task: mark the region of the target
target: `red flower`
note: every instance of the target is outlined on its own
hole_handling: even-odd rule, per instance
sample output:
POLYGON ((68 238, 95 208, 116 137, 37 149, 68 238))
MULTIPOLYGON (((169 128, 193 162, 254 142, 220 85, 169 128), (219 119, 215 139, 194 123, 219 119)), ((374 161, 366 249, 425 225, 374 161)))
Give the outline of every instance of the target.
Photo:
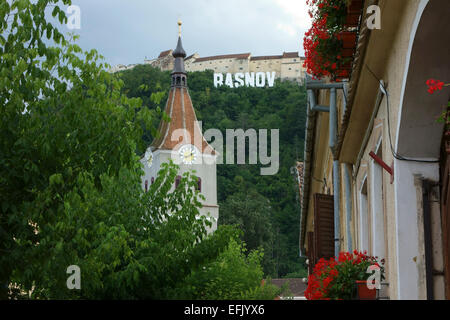
POLYGON ((426 82, 426 83, 428 87, 428 92, 431 94, 438 90, 442 90, 443 86, 446 85, 442 81, 434 79, 428 79, 426 82))

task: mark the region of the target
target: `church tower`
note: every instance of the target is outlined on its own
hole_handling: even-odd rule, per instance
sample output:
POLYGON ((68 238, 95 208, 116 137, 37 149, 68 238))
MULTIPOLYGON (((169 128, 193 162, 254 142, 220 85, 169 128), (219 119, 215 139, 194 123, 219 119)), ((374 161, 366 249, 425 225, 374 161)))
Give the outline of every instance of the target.
POLYGON ((170 123, 162 120, 158 130, 160 134, 150 145, 141 161, 144 166, 144 175, 142 179, 142 186, 146 191, 156 178, 162 163, 169 162, 171 158, 180 168, 174 188, 176 188, 179 180, 184 172, 195 170, 195 174, 198 178, 197 188, 206 199, 202 202, 201 214, 211 217, 212 227, 207 230, 211 233, 217 229, 218 210, 217 199, 216 154, 214 150, 207 142, 203 136, 201 127, 197 120, 195 112, 188 89, 187 76, 184 65, 184 60, 186 53, 183 48, 181 38, 181 22, 178 22, 179 28, 178 44, 172 54, 175 59, 173 72, 171 74, 171 86, 164 112, 171 118, 170 123))

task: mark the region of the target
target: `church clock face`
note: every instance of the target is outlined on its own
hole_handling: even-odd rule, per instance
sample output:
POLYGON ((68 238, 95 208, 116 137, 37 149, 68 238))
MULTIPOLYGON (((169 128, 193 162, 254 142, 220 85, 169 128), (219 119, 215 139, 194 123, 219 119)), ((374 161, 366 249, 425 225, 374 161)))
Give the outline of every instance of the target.
POLYGON ((199 154, 198 150, 195 146, 191 145, 183 145, 179 150, 179 157, 183 164, 191 165, 195 162, 199 154))
POLYGON ((153 160, 153 154, 150 149, 148 149, 145 154, 145 160, 147 161, 148 167, 151 167, 153 160))

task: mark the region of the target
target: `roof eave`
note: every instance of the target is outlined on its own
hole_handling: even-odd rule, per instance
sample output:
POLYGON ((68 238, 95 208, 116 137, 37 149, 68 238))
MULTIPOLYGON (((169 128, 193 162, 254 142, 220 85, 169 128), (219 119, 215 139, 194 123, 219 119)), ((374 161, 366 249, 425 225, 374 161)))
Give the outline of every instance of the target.
MULTIPOLYGON (((359 83, 359 79, 364 63, 367 48, 370 38, 371 30, 367 28, 367 24, 366 22, 368 17, 367 10, 363 10, 363 16, 361 25, 358 36, 358 40, 354 57, 351 75, 348 84, 348 89, 347 106, 342 118, 341 125, 338 134, 337 144, 334 150, 334 158, 339 160, 342 147, 349 123, 354 101, 359 83)), ((380 0, 368 0, 365 7, 378 4, 380 0)))

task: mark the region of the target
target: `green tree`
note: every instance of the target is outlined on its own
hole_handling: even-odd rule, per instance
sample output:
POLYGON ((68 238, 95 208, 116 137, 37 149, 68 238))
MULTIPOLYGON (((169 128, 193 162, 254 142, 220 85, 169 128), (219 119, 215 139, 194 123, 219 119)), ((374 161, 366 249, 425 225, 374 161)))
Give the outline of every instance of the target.
POLYGON ((269 200, 261 195, 255 190, 251 188, 247 189, 241 187, 239 191, 228 197, 226 201, 222 204, 219 219, 219 225, 235 225, 243 231, 242 240, 246 243, 249 250, 262 249, 265 254, 262 263, 265 273, 269 275, 274 275, 275 271, 272 257, 273 251, 273 230, 271 222, 272 209, 269 200))
MULTIPOLYGON (((305 268, 303 259, 299 257, 298 244, 299 221, 300 211, 298 197, 298 185, 291 169, 303 156, 303 144, 306 120, 306 91, 304 87, 292 82, 276 80, 274 88, 257 88, 247 87, 233 88, 223 87, 215 88, 213 84, 213 71, 188 73, 188 80, 189 90, 198 118, 202 122, 204 130, 215 128, 221 130, 224 137, 226 129, 246 128, 265 129, 280 129, 280 170, 275 176, 260 176, 260 165, 221 165, 217 167, 218 198, 221 209, 219 219, 227 215, 227 199, 235 194, 237 186, 235 182, 235 177, 241 177, 248 186, 270 202, 270 231, 273 241, 270 251, 265 250, 265 254, 263 262, 264 270, 268 275, 272 275, 270 264, 275 266, 274 277, 282 277, 289 273, 302 272, 305 268)), ((125 81, 124 91, 143 84, 135 80, 143 73, 155 74, 155 79, 159 79, 164 73, 148 65, 144 65, 138 71, 132 70, 125 71, 127 77, 125 81)), ((233 201, 245 202, 246 198, 236 196, 233 201)), ((244 230, 244 238, 246 233, 252 230, 244 230)), ((224 154, 232 150, 224 150, 224 154)), ((151 105, 150 110, 156 110, 151 105)), ((141 97, 139 93, 135 97, 141 97)))
MULTIPOLYGON (((0 298, 45 298, 70 299, 74 298, 105 299, 172 298, 175 288, 200 267, 212 263, 229 247, 230 239, 238 239, 238 231, 231 227, 222 227, 210 236, 206 234, 207 220, 198 217, 201 195, 195 188, 197 179, 190 173, 185 173, 177 189, 173 187, 178 168, 172 164, 165 164, 148 192, 144 193, 140 186, 142 170, 136 151, 147 147, 142 138, 146 130, 155 133, 152 124, 158 116, 158 105, 163 97, 163 85, 140 86, 138 95, 146 96, 127 98, 122 79, 105 71, 109 67, 101 62, 102 57, 94 50, 86 52, 65 37, 45 16, 46 8, 63 24, 67 19, 55 0, 15 0, 0 3, 0 237, 0 298), (81 290, 68 290, 66 286, 68 265, 79 265, 82 275, 81 290), (149 104, 144 108, 143 99, 149 104)), ((70 5, 71 1, 63 0, 64 5, 70 5)))
MULTIPOLYGON (((184 299, 218 300, 220 299, 229 300, 247 298, 256 294, 256 290, 260 287, 263 274, 260 264, 263 254, 256 250, 250 252, 247 257, 245 247, 235 240, 231 240, 226 250, 219 255, 217 260, 205 265, 199 270, 193 273, 186 279, 186 283, 179 289, 184 299)), ((267 299, 274 299, 277 292, 272 292, 267 299)))

